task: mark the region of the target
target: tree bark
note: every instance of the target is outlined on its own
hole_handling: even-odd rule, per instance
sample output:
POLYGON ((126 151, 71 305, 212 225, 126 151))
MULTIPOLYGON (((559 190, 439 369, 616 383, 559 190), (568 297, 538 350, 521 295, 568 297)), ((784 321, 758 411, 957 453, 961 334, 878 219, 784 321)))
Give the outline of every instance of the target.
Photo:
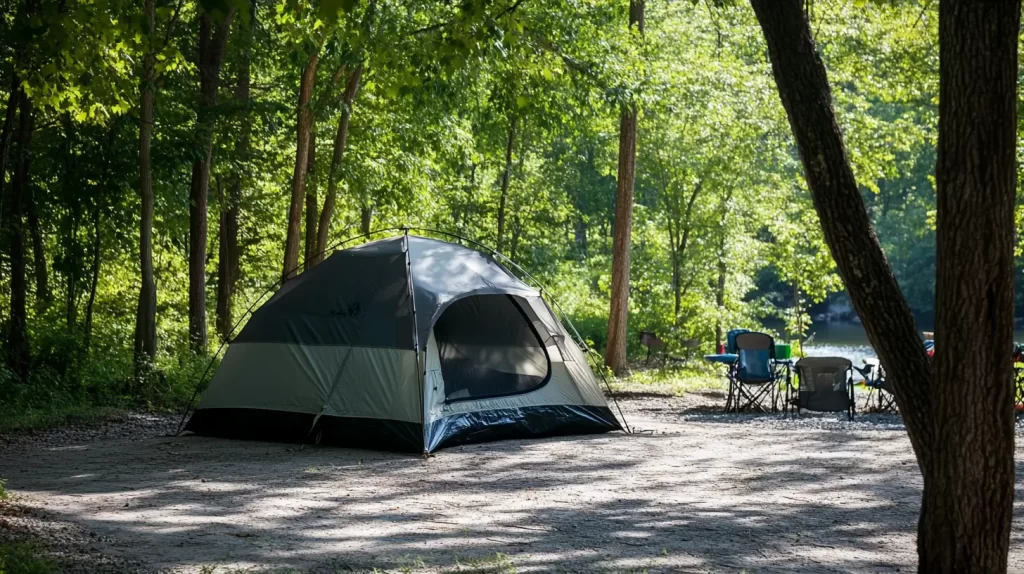
POLYGON ((373 209, 372 205, 365 205, 361 207, 360 218, 360 230, 362 234, 369 234, 371 229, 372 221, 373 209))
POLYGON ((208 202, 213 133, 216 125, 216 104, 220 70, 233 15, 233 9, 222 20, 215 23, 210 13, 204 11, 200 17, 199 52, 200 102, 198 112, 196 140, 200 153, 193 163, 190 189, 189 280, 189 330, 191 351, 199 355, 205 354, 208 346, 206 312, 206 268, 208 233, 208 202))
POLYGON ((95 199, 92 214, 93 233, 92 254, 92 260, 88 301, 87 301, 83 335, 82 353, 87 356, 91 343, 91 337, 93 322, 93 316, 100 272, 102 239, 101 234, 101 206, 102 198, 99 192, 95 199))
POLYGON ((24 383, 28 383, 30 371, 30 353, 27 329, 27 291, 25 251, 25 236, 23 216, 23 202, 28 193, 31 152, 31 141, 34 129, 34 121, 32 107, 28 97, 24 92, 20 90, 19 101, 19 118, 17 154, 11 188, 11 206, 9 220, 9 250, 11 271, 10 286, 11 291, 9 325, 7 349, 8 353, 8 364, 13 373, 24 383))
POLYGON ((691 194, 686 207, 679 235, 678 243, 672 246, 673 281, 674 301, 674 318, 678 325, 681 308, 682 289, 681 280, 681 264, 687 248, 692 227, 691 223, 692 213, 696 201, 702 190, 703 182, 698 180, 691 194))
POLYGON ((937 179, 936 341, 930 417, 934 435, 928 464, 924 468, 924 493, 918 533, 919 571, 924 572, 1006 572, 1014 494, 1014 393, 1012 360, 1014 300, 1014 208, 1016 185, 1017 65, 1020 1, 981 2, 939 0, 940 99, 937 179))
POLYGON ((11 200, 4 184, 7 169, 10 147, 20 96, 20 80, 17 76, 13 75, 10 92, 8 97, 3 126, 0 130, 0 241, 4 241, 6 236, 7 219, 11 200))
POLYGON ((312 261, 316 253, 317 227, 319 219, 318 214, 318 201, 317 190, 318 176, 316 166, 316 124, 314 119, 310 129, 307 168, 307 181, 305 193, 305 242, 304 271, 315 265, 312 261))
POLYGON ((504 236, 506 213, 507 196, 510 180, 513 150, 515 141, 518 117, 513 115, 509 123, 507 139, 507 144, 504 159, 504 169, 501 181, 501 191, 497 219, 497 234, 496 249, 500 254, 504 249, 504 236))
POLYGON ((27 216, 32 246, 33 260, 33 272, 36 289, 36 305, 38 309, 45 309, 49 307, 52 299, 49 287, 49 277, 43 236, 39 218, 39 211, 36 194, 32 186, 28 185, 24 190, 22 198, 23 206, 27 216))
POLYGON ((155 357, 157 348, 156 329, 156 315, 157 295, 153 268, 152 245, 152 234, 154 210, 154 198, 152 184, 151 144, 154 124, 155 74, 156 55, 155 44, 155 0, 145 0, 144 11, 148 26, 149 48, 143 59, 143 73, 140 100, 139 155, 141 215, 140 220, 140 266, 141 284, 137 309, 134 343, 135 380, 143 379, 149 367, 155 357))
POLYGON ((316 254, 312 265, 317 264, 323 260, 324 252, 327 248, 327 243, 336 200, 338 183, 340 179, 342 162, 347 143, 347 139, 352 111, 352 107, 359 90, 363 68, 363 64, 358 64, 347 77, 345 90, 343 96, 343 108, 339 120, 333 146, 333 154, 328 179, 328 186, 317 229, 316 254))
POLYGON ((282 280, 288 280, 297 274, 302 219, 303 203, 305 191, 309 146, 309 135, 313 120, 313 114, 310 104, 314 89, 318 58, 318 51, 314 51, 309 57, 301 78, 297 109, 297 147, 288 218, 282 280))
MULTIPOLYGON (((631 238, 635 171, 638 109, 635 101, 623 105, 620 120, 620 131, 612 263, 611 297, 605 364, 617 375, 623 375, 627 369, 627 333, 631 238)), ((645 0, 630 0, 629 23, 630 27, 636 26, 639 32, 643 34, 645 0)))
MULTIPOLYGON (((241 170, 237 168, 231 176, 227 194, 221 206, 221 215, 218 235, 219 239, 216 329, 223 341, 228 341, 233 323, 233 302, 239 271, 238 221, 240 212, 243 180, 241 170)), ((249 6, 249 18, 239 18, 239 43, 241 47, 237 84, 234 95, 237 104, 243 108, 238 137, 235 145, 236 161, 243 166, 249 159, 251 131, 250 121, 251 91, 251 54, 252 32, 257 14, 255 0, 249 6)))
POLYGON ((766 39, 777 87, 797 144, 814 204, 828 245, 870 341, 877 352, 891 382, 912 443, 922 469, 926 468, 932 433, 930 416, 931 388, 931 368, 912 315, 876 237, 852 170, 834 113, 826 71, 817 51, 801 0, 750 0, 766 39))

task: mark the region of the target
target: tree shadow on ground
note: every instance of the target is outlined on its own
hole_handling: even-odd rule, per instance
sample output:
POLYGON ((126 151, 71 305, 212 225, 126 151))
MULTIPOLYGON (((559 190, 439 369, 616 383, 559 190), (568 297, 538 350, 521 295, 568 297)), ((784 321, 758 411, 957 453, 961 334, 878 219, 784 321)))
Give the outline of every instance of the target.
POLYGON ((406 570, 619 572, 640 571, 876 572, 912 568, 920 479, 904 436, 830 431, 778 431, 714 425, 679 425, 676 433, 646 436, 616 434, 472 445, 444 450, 429 459, 379 452, 186 437, 103 443, 43 451, 0 462, 9 471, 10 486, 57 519, 72 522, 116 540, 102 550, 144 559, 155 568, 192 568, 212 564, 233 568, 294 568, 316 571, 406 570))

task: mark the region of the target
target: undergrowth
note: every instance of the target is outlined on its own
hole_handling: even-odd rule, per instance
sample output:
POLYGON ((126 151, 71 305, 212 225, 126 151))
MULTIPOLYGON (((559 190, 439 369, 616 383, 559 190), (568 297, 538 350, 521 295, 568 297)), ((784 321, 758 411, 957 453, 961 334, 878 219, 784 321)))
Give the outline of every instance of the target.
POLYGON ((72 425, 90 425, 110 420, 127 411, 176 411, 183 408, 210 362, 209 358, 184 354, 174 359, 152 365, 147 376, 140 380, 132 378, 132 372, 98 358, 85 362, 60 365, 51 360, 34 366, 30 379, 26 382, 20 381, 4 366, 0 366, 0 429, 0 435, 72 425))
POLYGON ((681 396, 688 392, 711 389, 723 389, 727 386, 724 373, 714 368, 714 365, 706 365, 694 362, 684 365, 659 365, 645 368, 642 364, 635 365, 626 377, 608 377, 612 390, 618 393, 641 392, 648 392, 676 396, 681 396))
POLYGON ((40 557, 38 550, 35 546, 29 543, 6 543, 0 542, 0 574, 49 574, 56 571, 56 567, 52 561, 40 557))

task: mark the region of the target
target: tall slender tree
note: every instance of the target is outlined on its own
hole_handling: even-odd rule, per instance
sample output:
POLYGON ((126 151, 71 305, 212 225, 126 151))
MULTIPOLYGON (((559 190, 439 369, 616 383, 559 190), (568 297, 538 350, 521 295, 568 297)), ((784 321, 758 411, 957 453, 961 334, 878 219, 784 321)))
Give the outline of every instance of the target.
POLYGON ((322 262, 324 252, 327 248, 327 243, 336 200, 338 184, 341 176, 341 167, 346 147, 349 128, 354 103, 359 90, 364 65, 360 63, 346 76, 346 84, 342 99, 342 108, 334 140, 332 159, 328 175, 328 185, 317 228, 316 255, 314 259, 314 264, 322 262))
MULTIPOLYGON (((627 338, 628 304, 630 277, 630 260, 633 208, 633 196, 635 175, 638 108, 637 101, 633 99, 623 104, 620 117, 618 168, 615 208, 615 222, 613 242, 612 265, 611 298, 605 364, 617 374, 623 374, 627 368, 626 346, 627 338)), ((629 26, 636 29, 641 36, 644 31, 645 0, 631 0, 629 8, 629 26)))
POLYGON ((499 253, 504 251, 507 198, 510 181, 513 159, 513 151, 517 132, 518 116, 515 112, 512 112, 509 122, 507 136, 506 147, 504 157, 504 167, 502 172, 499 205, 497 217, 497 234, 496 249, 499 253))
POLYGON ((27 296, 23 205, 29 183, 29 174, 31 159, 31 144, 34 127, 34 116, 31 102, 24 90, 19 90, 19 116, 16 155, 11 188, 11 205, 8 219, 9 251, 11 274, 10 282, 11 286, 9 327, 7 344, 8 364, 13 372, 24 382, 28 382, 31 361, 27 326, 27 296))
POLYGON ((249 159, 251 143, 251 70, 253 37, 252 33, 257 17, 257 3, 253 0, 249 4, 248 18, 238 17, 238 38, 236 44, 240 47, 237 80, 234 96, 236 103, 242 110, 238 136, 235 145, 235 159, 239 166, 234 169, 230 177, 227 191, 220 206, 217 299, 216 328, 222 339, 228 340, 233 323, 233 301, 240 268, 240 258, 238 232, 243 183, 243 167, 249 159))
POLYGON ((204 9, 200 17, 199 55, 200 99, 196 132, 198 154, 193 163, 190 190, 189 313, 189 332, 192 351, 197 354, 205 354, 207 345, 206 296, 206 265, 208 218, 208 202, 213 133, 216 123, 216 104, 220 70, 234 11, 232 7, 227 14, 214 14, 204 9))
POLYGON ((939 158, 936 173, 939 206, 938 221, 937 341, 934 378, 911 313, 876 238, 852 170, 834 113, 826 72, 816 48, 802 0, 751 0, 765 37, 779 93, 793 131, 826 240, 855 307, 896 391, 896 397, 925 482, 918 538, 919 565, 922 572, 1006 572, 1014 484, 1012 367, 1013 265, 1017 48, 1020 14, 1020 0, 994 2, 940 1, 940 103, 939 158))
POLYGON ((309 157, 310 134, 314 120, 311 102, 315 86, 316 74, 319 61, 319 47, 316 47, 309 55, 301 76, 296 113, 296 156, 287 221, 287 230, 282 279, 287 280, 297 273, 302 227, 302 216, 309 157))

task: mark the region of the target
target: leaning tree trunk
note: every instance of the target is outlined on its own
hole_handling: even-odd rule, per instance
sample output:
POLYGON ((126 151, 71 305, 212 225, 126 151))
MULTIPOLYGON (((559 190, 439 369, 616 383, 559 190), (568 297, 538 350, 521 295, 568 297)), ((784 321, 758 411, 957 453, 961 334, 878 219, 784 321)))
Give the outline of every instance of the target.
POLYGON ((11 187, 11 205, 9 219, 9 245, 11 274, 10 283, 11 289, 9 327, 7 346, 9 367, 23 383, 27 383, 30 372, 30 353, 27 329, 27 291, 25 245, 25 227, 23 219, 23 203, 28 191, 31 154, 31 143, 34 127, 34 121, 31 104, 27 95, 19 89, 19 120, 17 153, 11 187))
MULTIPOLYGON (((235 171, 231 176, 227 194, 221 207, 219 241, 216 326, 222 340, 228 340, 233 324, 233 307, 234 295, 239 273, 238 223, 242 192, 242 169, 236 167, 235 171)), ((251 0, 249 7, 249 18, 239 18, 239 34, 238 43, 241 47, 237 83, 234 95, 237 104, 244 108, 235 145, 237 165, 246 165, 249 156, 251 132, 250 119, 251 58, 252 34, 257 14, 255 0, 251 0)))
POLYGON ((978 2, 959 0, 941 0, 939 6, 940 83, 938 156, 936 169, 937 217, 936 346, 930 415, 934 436, 928 463, 924 468, 924 493, 918 533, 919 571, 924 572, 1006 572, 1014 496, 1014 393, 1012 360, 1014 300, 1014 208, 1016 185, 1016 88, 1020 1, 978 2))
POLYGON ((499 253, 504 251, 504 237, 506 214, 507 195, 509 187, 511 172, 513 148, 515 140, 518 116, 514 116, 510 119, 507 138, 507 144, 504 159, 504 169, 501 181, 501 189, 497 219, 497 234, 496 249, 499 253))
POLYGON ((200 96, 197 126, 197 138, 200 154, 193 163, 190 191, 189 320, 190 347, 195 354, 205 354, 207 346, 206 295, 206 264, 208 229, 208 202, 213 133, 216 123, 215 110, 220 69, 233 14, 233 9, 215 25, 209 12, 204 12, 200 19, 199 50, 200 96))
POLYGON ((316 255, 313 260, 314 266, 323 260, 324 252, 327 248, 330 226, 336 201, 337 189, 341 173, 341 166, 347 142, 347 138, 353 105, 359 89, 364 64, 358 64, 348 76, 343 97, 343 105, 334 141, 332 160, 328 177, 328 186, 317 228, 316 255))
POLYGON ((804 0, 750 0, 766 40, 776 84, 790 123, 805 170, 805 175, 825 238, 855 308, 896 392, 896 397, 919 463, 926 469, 932 433, 930 414, 930 365, 912 314, 876 237, 854 176, 834 113, 828 80, 803 8, 804 0))
POLYGON ((139 380, 145 376, 151 363, 155 357, 157 347, 156 330, 156 313, 157 297, 152 254, 152 235, 154 211, 154 197, 152 183, 151 144, 154 124, 155 72, 156 56, 153 37, 155 30, 155 0, 145 0, 145 16, 148 22, 149 38, 149 50, 143 58, 143 74, 141 90, 139 140, 140 197, 141 201, 140 234, 140 264, 141 284, 137 309, 134 337, 134 349, 135 379, 139 380))
POLYGON ((287 280, 296 275, 298 265, 303 205, 305 191, 310 135, 313 119, 311 104, 318 62, 318 52, 314 51, 309 57, 301 78, 297 109, 297 149, 288 216, 286 241, 282 280, 287 280))
MULTIPOLYGON (((631 241, 638 110, 636 102, 629 102, 623 106, 620 119, 619 150, 612 262, 611 298, 605 364, 617 375, 624 374, 628 366, 626 354, 631 241)), ((645 0, 631 0, 629 16, 631 29, 634 25, 643 34, 645 0)))
POLYGON ((307 180, 305 194, 305 252, 303 269, 307 270, 316 264, 313 262, 316 252, 317 226, 319 221, 318 212, 318 197, 317 192, 318 176, 316 164, 316 127, 315 117, 310 129, 307 168, 307 180))

